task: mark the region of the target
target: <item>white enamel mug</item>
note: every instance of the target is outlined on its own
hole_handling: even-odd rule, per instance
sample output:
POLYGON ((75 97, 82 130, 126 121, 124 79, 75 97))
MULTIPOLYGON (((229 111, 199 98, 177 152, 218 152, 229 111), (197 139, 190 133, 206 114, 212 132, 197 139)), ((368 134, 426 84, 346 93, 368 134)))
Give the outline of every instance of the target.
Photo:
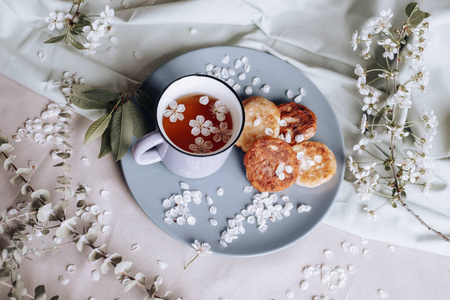
POLYGON ((152 164, 160 161, 172 172, 180 176, 188 178, 200 178, 208 176, 219 170, 225 162, 243 129, 245 116, 243 105, 235 91, 229 86, 222 81, 214 77, 205 75, 187 75, 176 80, 167 86, 161 95, 157 103, 155 111, 156 124, 158 129, 144 136, 133 145, 132 154, 135 161, 139 164, 143 165, 152 164), (201 154, 188 152, 180 148, 173 143, 166 134, 163 127, 163 115, 170 102, 181 97, 190 94, 202 94, 209 95, 223 101, 231 114, 233 125, 231 137, 227 143, 221 148, 213 152, 201 154))

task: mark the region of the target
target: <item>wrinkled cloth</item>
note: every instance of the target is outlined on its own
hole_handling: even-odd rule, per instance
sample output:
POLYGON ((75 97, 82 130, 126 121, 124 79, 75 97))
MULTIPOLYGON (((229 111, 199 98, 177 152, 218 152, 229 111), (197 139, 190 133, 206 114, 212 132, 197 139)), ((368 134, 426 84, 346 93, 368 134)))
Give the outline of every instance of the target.
MULTIPOLYGON (((36 1, 25 5, 23 1, 1 0, 0 5, 0 72, 36 92, 56 102, 65 101, 54 81, 61 81, 64 72, 77 72, 89 86, 120 90, 142 81, 157 68, 169 60, 188 51, 210 46, 229 45, 248 47, 268 52, 294 65, 316 84, 331 104, 339 120, 345 143, 347 155, 353 155, 352 146, 359 141, 358 126, 361 115, 362 97, 356 93, 355 63, 363 63, 357 52, 353 52, 349 43, 352 32, 360 30, 368 19, 379 14, 380 9, 391 8, 394 14, 393 23, 403 20, 406 1, 382 1, 372 2, 351 0, 341 1, 305 1, 235 0, 157 1, 152 5, 142 1, 129 1, 130 7, 125 9, 118 0, 107 3, 116 10, 118 44, 104 39, 96 55, 83 58, 83 53, 63 44, 42 44, 57 33, 48 31, 44 19, 52 11, 67 11, 71 4, 63 1, 36 1)), ((450 46, 447 34, 450 29, 450 2, 432 2, 420 3, 422 10, 432 13, 431 33, 426 65, 430 75, 430 86, 426 93, 418 95, 407 115, 410 120, 417 119, 424 108, 433 110, 440 123, 437 134, 433 142, 432 156, 436 158, 436 186, 427 194, 421 194, 418 188, 409 193, 408 203, 423 219, 445 234, 450 235, 450 206, 448 202, 450 171, 448 157, 450 153, 450 103, 448 99, 450 58, 446 55, 450 46)), ((402 208, 392 209, 386 206, 378 211, 378 223, 365 221, 363 206, 376 207, 384 202, 379 200, 363 203, 357 199, 352 176, 346 176, 336 201, 322 222, 357 235, 446 255, 450 254, 449 245, 430 232, 402 208)), ((104 3, 91 2, 82 9, 99 14, 104 8, 104 3)), ((100 116, 102 112, 77 109, 78 113, 92 120, 100 116)))

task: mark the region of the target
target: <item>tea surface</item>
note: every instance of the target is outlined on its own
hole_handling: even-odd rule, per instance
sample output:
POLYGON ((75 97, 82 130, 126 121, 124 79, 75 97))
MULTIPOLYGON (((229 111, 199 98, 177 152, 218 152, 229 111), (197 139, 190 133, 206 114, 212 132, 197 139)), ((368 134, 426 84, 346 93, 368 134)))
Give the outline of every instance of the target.
POLYGON ((172 101, 165 110, 163 120, 163 127, 169 139, 178 147, 188 152, 195 153, 209 153, 220 149, 228 142, 232 134, 233 122, 230 113, 224 102, 209 95, 201 94, 189 94, 172 101))

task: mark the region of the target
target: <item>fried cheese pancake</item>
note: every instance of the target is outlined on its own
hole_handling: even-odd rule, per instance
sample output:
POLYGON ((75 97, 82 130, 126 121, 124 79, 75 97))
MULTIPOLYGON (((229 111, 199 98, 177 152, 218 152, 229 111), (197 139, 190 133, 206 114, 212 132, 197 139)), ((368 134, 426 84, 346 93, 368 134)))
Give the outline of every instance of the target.
POLYGON ((303 141, 310 139, 315 134, 317 126, 317 119, 315 114, 309 109, 303 105, 293 102, 283 103, 278 106, 280 113, 281 118, 280 135, 282 135, 284 140, 290 144, 290 145, 294 145, 303 141))
POLYGON ((312 188, 320 185, 330 180, 336 172, 336 160, 332 151, 323 143, 312 141, 306 141, 292 146, 293 150, 297 153, 297 158, 299 162, 299 175, 296 182, 300 186, 312 188))
POLYGON ((236 143, 236 146, 240 147, 244 152, 248 151, 255 141, 262 139, 273 138, 278 138, 280 129, 279 125, 280 117, 280 112, 277 106, 272 102, 262 97, 251 97, 244 100, 243 102, 245 113, 245 122, 243 131, 240 137, 236 143))
POLYGON ((254 188, 261 192, 275 192, 284 190, 295 183, 299 175, 300 166, 296 154, 290 145, 284 141, 277 139, 269 138, 271 139, 262 139, 255 142, 244 157, 244 162, 247 178, 254 188))

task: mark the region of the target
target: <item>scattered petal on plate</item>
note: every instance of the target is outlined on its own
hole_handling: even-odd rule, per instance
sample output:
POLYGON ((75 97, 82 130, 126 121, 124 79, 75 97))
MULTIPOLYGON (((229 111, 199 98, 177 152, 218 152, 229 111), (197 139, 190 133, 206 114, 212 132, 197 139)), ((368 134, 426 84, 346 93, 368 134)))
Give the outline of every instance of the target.
POLYGON ((254 77, 252 80, 252 84, 255 85, 259 85, 261 81, 259 77, 254 77))
POLYGON ((189 184, 188 184, 184 182, 180 182, 179 184, 180 184, 181 189, 187 190, 188 188, 189 190, 189 184))
POLYGON ((212 226, 217 226, 218 222, 214 219, 210 218, 209 221, 212 226))
POLYGON ((238 76, 239 79, 241 80, 245 80, 246 76, 246 73, 242 72, 244 73, 240 73, 238 76))
POLYGON ((294 297, 295 296, 293 291, 292 290, 288 290, 287 289, 286 294, 287 299, 293 299, 294 297))
POLYGON ((295 103, 300 103, 302 100, 302 95, 299 95, 297 96, 293 99, 295 103))
POLYGON ((230 59, 229 55, 225 55, 222 59, 222 63, 224 64, 228 64, 230 59))
POLYGON ((288 89, 286 92, 286 95, 288 99, 292 99, 294 95, 292 91, 293 90, 288 89))
POLYGON ((187 218, 187 223, 192 226, 196 224, 196 218, 192 216, 191 216, 187 218))
POLYGON ((209 210, 210 213, 214 215, 217 213, 217 208, 215 206, 211 206, 209 210))
POLYGON ((234 65, 235 69, 238 69, 242 67, 243 65, 242 61, 239 59, 236 60, 234 65))
POLYGON ((219 187, 216 192, 216 193, 218 196, 222 196, 224 193, 224 191, 222 187, 219 187))
POLYGON ((157 260, 158 265, 161 269, 165 269, 169 266, 168 265, 166 262, 159 260, 157 260))
POLYGON ((243 188, 243 189, 245 193, 249 193, 253 191, 253 186, 249 185, 248 185, 243 188))
POLYGON ((266 84, 265 84, 261 87, 261 91, 265 92, 263 93, 269 93, 270 91, 270 87, 271 89, 270 85, 266 84))
POLYGON ((209 196, 207 194, 206 199, 206 200, 209 205, 213 204, 213 199, 209 196))
POLYGON ((246 95, 251 95, 253 92, 253 88, 250 86, 246 86, 244 89, 244 91, 246 95))
POLYGON ((140 244, 138 243, 133 243, 135 244, 131 245, 131 251, 136 251, 140 249, 140 244))
POLYGON ((304 89, 303 87, 299 89, 300 95, 302 96, 306 96, 307 93, 305 87, 304 89))

